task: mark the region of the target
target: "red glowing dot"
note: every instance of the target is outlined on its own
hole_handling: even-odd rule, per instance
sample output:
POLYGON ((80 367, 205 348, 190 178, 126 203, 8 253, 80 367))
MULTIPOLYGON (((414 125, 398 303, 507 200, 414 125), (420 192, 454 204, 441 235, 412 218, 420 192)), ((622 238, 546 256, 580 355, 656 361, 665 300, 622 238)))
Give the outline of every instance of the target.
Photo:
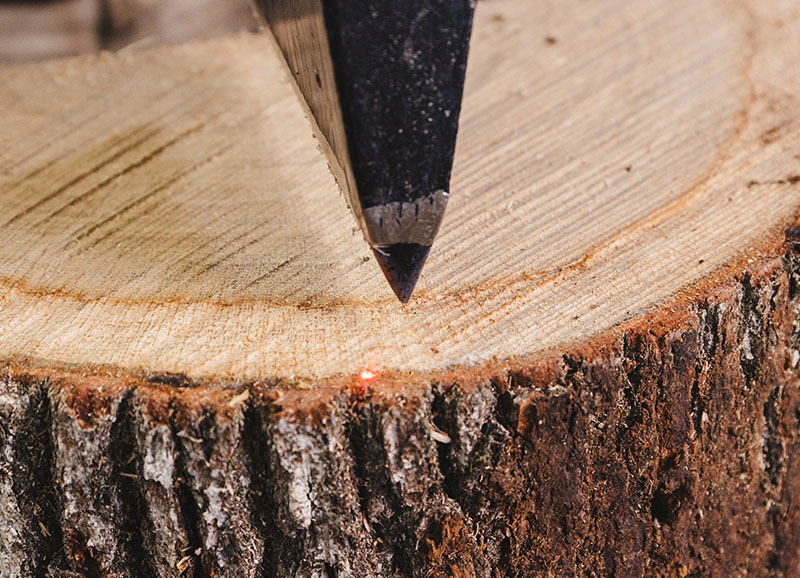
POLYGON ((362 382, 370 383, 378 378, 378 374, 370 369, 365 368, 360 371, 359 376, 362 382))

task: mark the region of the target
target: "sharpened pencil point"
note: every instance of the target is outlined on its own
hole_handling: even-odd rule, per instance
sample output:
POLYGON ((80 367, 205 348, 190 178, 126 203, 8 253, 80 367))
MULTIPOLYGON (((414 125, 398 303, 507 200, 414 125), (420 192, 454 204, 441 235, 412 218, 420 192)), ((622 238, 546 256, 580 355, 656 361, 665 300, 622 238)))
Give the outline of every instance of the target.
POLYGON ((400 301, 404 303, 408 302, 412 294, 430 250, 430 246, 411 243, 399 243, 391 245, 378 247, 373 247, 373 251, 382 270, 392 289, 400 301))
POLYGON ((318 128, 320 142, 368 244, 373 248, 389 283, 401 302, 408 302, 439 226, 448 200, 474 10, 477 0, 255 0, 269 24, 318 128))

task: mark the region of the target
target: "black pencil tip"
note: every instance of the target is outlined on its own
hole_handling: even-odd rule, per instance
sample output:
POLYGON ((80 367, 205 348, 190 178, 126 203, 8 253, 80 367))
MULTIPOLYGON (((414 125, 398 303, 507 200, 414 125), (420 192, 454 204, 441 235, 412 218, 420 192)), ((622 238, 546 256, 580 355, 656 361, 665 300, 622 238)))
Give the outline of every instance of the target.
POLYGON ((411 296, 431 247, 412 243, 398 243, 393 245, 374 247, 373 251, 384 274, 395 294, 401 302, 407 303, 411 296))

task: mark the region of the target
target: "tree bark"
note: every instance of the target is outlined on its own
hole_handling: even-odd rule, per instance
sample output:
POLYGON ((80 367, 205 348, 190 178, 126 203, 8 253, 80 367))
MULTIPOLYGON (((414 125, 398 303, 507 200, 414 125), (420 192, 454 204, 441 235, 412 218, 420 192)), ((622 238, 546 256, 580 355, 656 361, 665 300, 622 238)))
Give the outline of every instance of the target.
POLYGON ((307 392, 262 382, 231 384, 193 382, 174 375, 127 375, 115 370, 96 370, 94 375, 30 364, 8 364, 3 370, 1 475, 3 575, 102 576, 589 576, 794 576, 800 569, 800 392, 797 367, 800 356, 800 258, 791 232, 782 254, 757 262, 614 332, 563 351, 514 364, 415 378, 389 375, 367 388, 334 378, 307 392))
POLYGON ((449 214, 415 298, 404 308, 394 300, 353 225, 271 42, 253 36, 0 69, 0 510, 0 577, 330 577, 795 576, 800 574, 800 144, 796 55, 800 49, 800 6, 782 0, 660 3, 656 0, 579 2, 492 0, 478 5, 449 214))

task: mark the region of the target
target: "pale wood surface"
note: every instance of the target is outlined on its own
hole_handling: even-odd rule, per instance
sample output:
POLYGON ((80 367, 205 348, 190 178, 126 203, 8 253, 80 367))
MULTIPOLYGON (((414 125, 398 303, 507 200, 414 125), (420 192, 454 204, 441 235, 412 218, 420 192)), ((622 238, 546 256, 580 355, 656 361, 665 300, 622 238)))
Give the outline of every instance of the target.
POLYGON ((412 303, 402 308, 390 293, 334 183, 270 40, 256 36, 0 69, 0 280, 0 357, 30 356, 67 363, 106 363, 131 368, 233 377, 315 377, 354 372, 367 363, 381 369, 423 370, 534 353, 601 332, 654 307, 734 260, 754 256, 771 242, 800 207, 800 117, 800 7, 796 1, 569 1, 494 0, 479 4, 448 214, 412 303))

